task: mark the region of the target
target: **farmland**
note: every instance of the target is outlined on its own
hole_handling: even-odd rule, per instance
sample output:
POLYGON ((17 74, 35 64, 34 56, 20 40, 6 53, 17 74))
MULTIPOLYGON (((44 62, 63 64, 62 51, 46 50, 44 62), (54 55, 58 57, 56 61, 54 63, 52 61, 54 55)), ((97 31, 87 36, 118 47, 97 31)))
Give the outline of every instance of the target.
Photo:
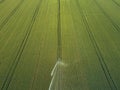
POLYGON ((120 90, 120 0, 0 0, 0 90, 120 90))

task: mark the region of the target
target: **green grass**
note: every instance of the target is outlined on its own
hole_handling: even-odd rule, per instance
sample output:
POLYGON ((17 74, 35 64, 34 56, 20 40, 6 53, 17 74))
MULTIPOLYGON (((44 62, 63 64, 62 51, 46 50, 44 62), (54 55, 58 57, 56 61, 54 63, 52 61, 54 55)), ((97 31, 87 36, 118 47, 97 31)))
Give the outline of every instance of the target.
POLYGON ((55 79, 52 86, 52 90, 120 90, 120 70, 119 72, 120 66, 120 40, 119 42, 120 34, 120 13, 119 9, 120 1, 118 0, 60 0, 60 16, 58 10, 58 0, 31 0, 33 1, 27 0, 3 0, 0 4, 0 90, 48 90, 50 84, 53 77, 51 77, 51 72, 54 66, 57 61, 58 57, 62 58, 61 62, 65 63, 66 67, 61 65, 60 70, 60 75, 56 74, 55 79), (61 50, 61 56, 57 53, 61 50), (59 15, 60 17, 60 24, 58 21, 59 15), (60 41, 58 39, 59 35, 61 35, 60 41), (59 23, 59 29, 57 28, 59 23), (58 46, 60 42, 62 44, 58 46))

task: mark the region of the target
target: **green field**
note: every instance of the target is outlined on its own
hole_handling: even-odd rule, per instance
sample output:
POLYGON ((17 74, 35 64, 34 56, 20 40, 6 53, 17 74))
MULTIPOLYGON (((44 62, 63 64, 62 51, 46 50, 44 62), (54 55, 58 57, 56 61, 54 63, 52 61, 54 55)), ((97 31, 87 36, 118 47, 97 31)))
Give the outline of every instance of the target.
POLYGON ((0 90, 120 90, 120 0, 0 0, 0 90))

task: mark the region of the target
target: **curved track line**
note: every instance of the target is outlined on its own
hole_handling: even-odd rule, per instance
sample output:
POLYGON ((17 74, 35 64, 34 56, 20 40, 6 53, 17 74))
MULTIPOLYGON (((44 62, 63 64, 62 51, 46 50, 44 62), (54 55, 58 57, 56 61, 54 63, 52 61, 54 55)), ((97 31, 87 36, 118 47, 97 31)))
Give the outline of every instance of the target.
POLYGON ((118 90, 116 85, 111 75, 107 65, 106 64, 103 57, 99 47, 97 43, 91 30, 86 16, 84 14, 82 9, 79 4, 78 0, 76 0, 76 3, 78 7, 80 12, 82 15, 83 22, 86 27, 86 30, 94 47, 96 53, 100 64, 105 76, 108 83, 111 89, 112 90, 118 90))
POLYGON ((20 7, 24 1, 25 0, 21 0, 19 4, 13 9, 5 19, 0 25, 0 32, 2 29, 7 23, 10 19, 16 12, 20 7))
POLYGON ((6 0, 0 0, 0 4, 4 2, 6 0))
POLYGON ((32 28, 35 22, 37 16, 40 8, 41 0, 40 0, 34 12, 33 16, 31 20, 31 22, 27 29, 25 36, 20 46, 16 56, 13 63, 12 64, 8 72, 4 82, 1 88, 1 90, 7 90, 9 86, 15 72, 17 66, 19 62, 25 47, 27 42, 32 30, 32 28))
MULTIPOLYGON (((55 81, 55 78, 58 75, 58 79, 59 79, 59 74, 60 74, 60 71, 59 70, 61 70, 59 68, 60 67, 60 61, 62 61, 60 59, 56 63, 53 69, 52 69, 51 76, 52 76, 52 79, 50 85, 49 85, 49 89, 48 90, 54 90, 52 89, 53 88, 54 82, 57 82, 55 81)), ((58 89, 57 90, 61 89, 59 87, 60 84, 58 83, 58 89)), ((59 82, 59 81, 58 81, 59 82)))

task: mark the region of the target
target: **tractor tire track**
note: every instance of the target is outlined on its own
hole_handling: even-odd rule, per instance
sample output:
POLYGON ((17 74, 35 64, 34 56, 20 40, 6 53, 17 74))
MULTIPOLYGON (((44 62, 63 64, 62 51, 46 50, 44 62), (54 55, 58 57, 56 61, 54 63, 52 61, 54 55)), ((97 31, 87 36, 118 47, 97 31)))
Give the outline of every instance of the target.
POLYGON ((53 90, 54 87, 55 90, 58 89, 56 90, 61 90, 61 66, 59 64, 62 60, 62 39, 61 24, 61 0, 57 0, 57 5, 58 3, 57 7, 57 11, 58 9, 57 14, 57 18, 56 16, 57 20, 57 30, 56 28, 57 32, 56 34, 57 36, 57 57, 55 58, 57 58, 55 66, 53 68, 51 73, 53 73, 51 75, 52 77, 48 90, 53 90), (56 84, 55 85, 55 86, 52 85, 56 84), (56 76, 56 80, 55 78, 56 76))
POLYGON ((76 4, 79 9, 79 11, 82 15, 83 22, 86 27, 86 30, 89 36, 91 41, 96 53, 101 67, 103 71, 107 81, 111 89, 112 90, 118 90, 116 85, 110 73, 108 66, 106 64, 101 52, 99 47, 96 41, 92 32, 88 23, 87 17, 85 16, 81 7, 79 4, 78 0, 76 0, 76 4))
MULTIPOLYGON (((58 17, 56 18, 58 18, 57 31, 58 44, 57 51, 57 62, 60 61, 62 61, 62 37, 61 33, 62 35, 61 30, 61 0, 58 0, 58 17)), ((58 84, 57 82, 58 86, 58 90, 61 90, 61 68, 59 64, 58 69, 58 84)))
POLYGON ((99 3, 95 0, 94 0, 99 9, 100 9, 105 16, 111 23, 116 31, 120 31, 120 26, 113 21, 113 19, 111 19, 111 18, 104 10, 99 3))
POLYGON ((51 82, 49 86, 48 90, 53 90, 52 87, 53 89, 53 85, 55 81, 56 83, 55 82, 56 87, 54 87, 54 89, 61 90, 61 67, 58 63, 62 61, 62 39, 61 26, 61 0, 57 0, 57 5, 58 3, 57 10, 58 8, 57 17, 57 34, 56 32, 57 36, 57 58, 56 63, 52 71, 53 71, 57 68, 58 69, 54 72, 53 73, 51 76, 52 76, 51 82), (57 79, 54 81, 54 80, 57 75, 57 79))
POLYGON ((31 33, 32 29, 33 26, 36 20, 36 18, 38 14, 40 8, 41 0, 40 0, 38 4, 35 9, 34 13, 32 17, 31 22, 28 27, 24 38, 19 48, 16 56, 9 70, 5 79, 1 88, 1 90, 7 90, 9 86, 14 74, 16 69, 21 57, 27 42, 31 33))
POLYGON ((23 4, 24 0, 21 0, 17 6, 13 9, 5 19, 0 25, 0 32, 2 29, 7 23, 10 19, 16 12, 21 6, 23 4))
POLYGON ((60 16, 61 10, 60 11, 61 6, 60 8, 61 3, 60 5, 60 0, 58 0, 58 17, 57 30, 57 34, 58 38, 57 36, 58 40, 58 46, 57 50, 58 52, 57 57, 62 59, 62 46, 61 33, 61 14, 60 16))
POLYGON ((120 5, 117 1, 113 0, 112 0, 119 8, 120 6, 120 5))

